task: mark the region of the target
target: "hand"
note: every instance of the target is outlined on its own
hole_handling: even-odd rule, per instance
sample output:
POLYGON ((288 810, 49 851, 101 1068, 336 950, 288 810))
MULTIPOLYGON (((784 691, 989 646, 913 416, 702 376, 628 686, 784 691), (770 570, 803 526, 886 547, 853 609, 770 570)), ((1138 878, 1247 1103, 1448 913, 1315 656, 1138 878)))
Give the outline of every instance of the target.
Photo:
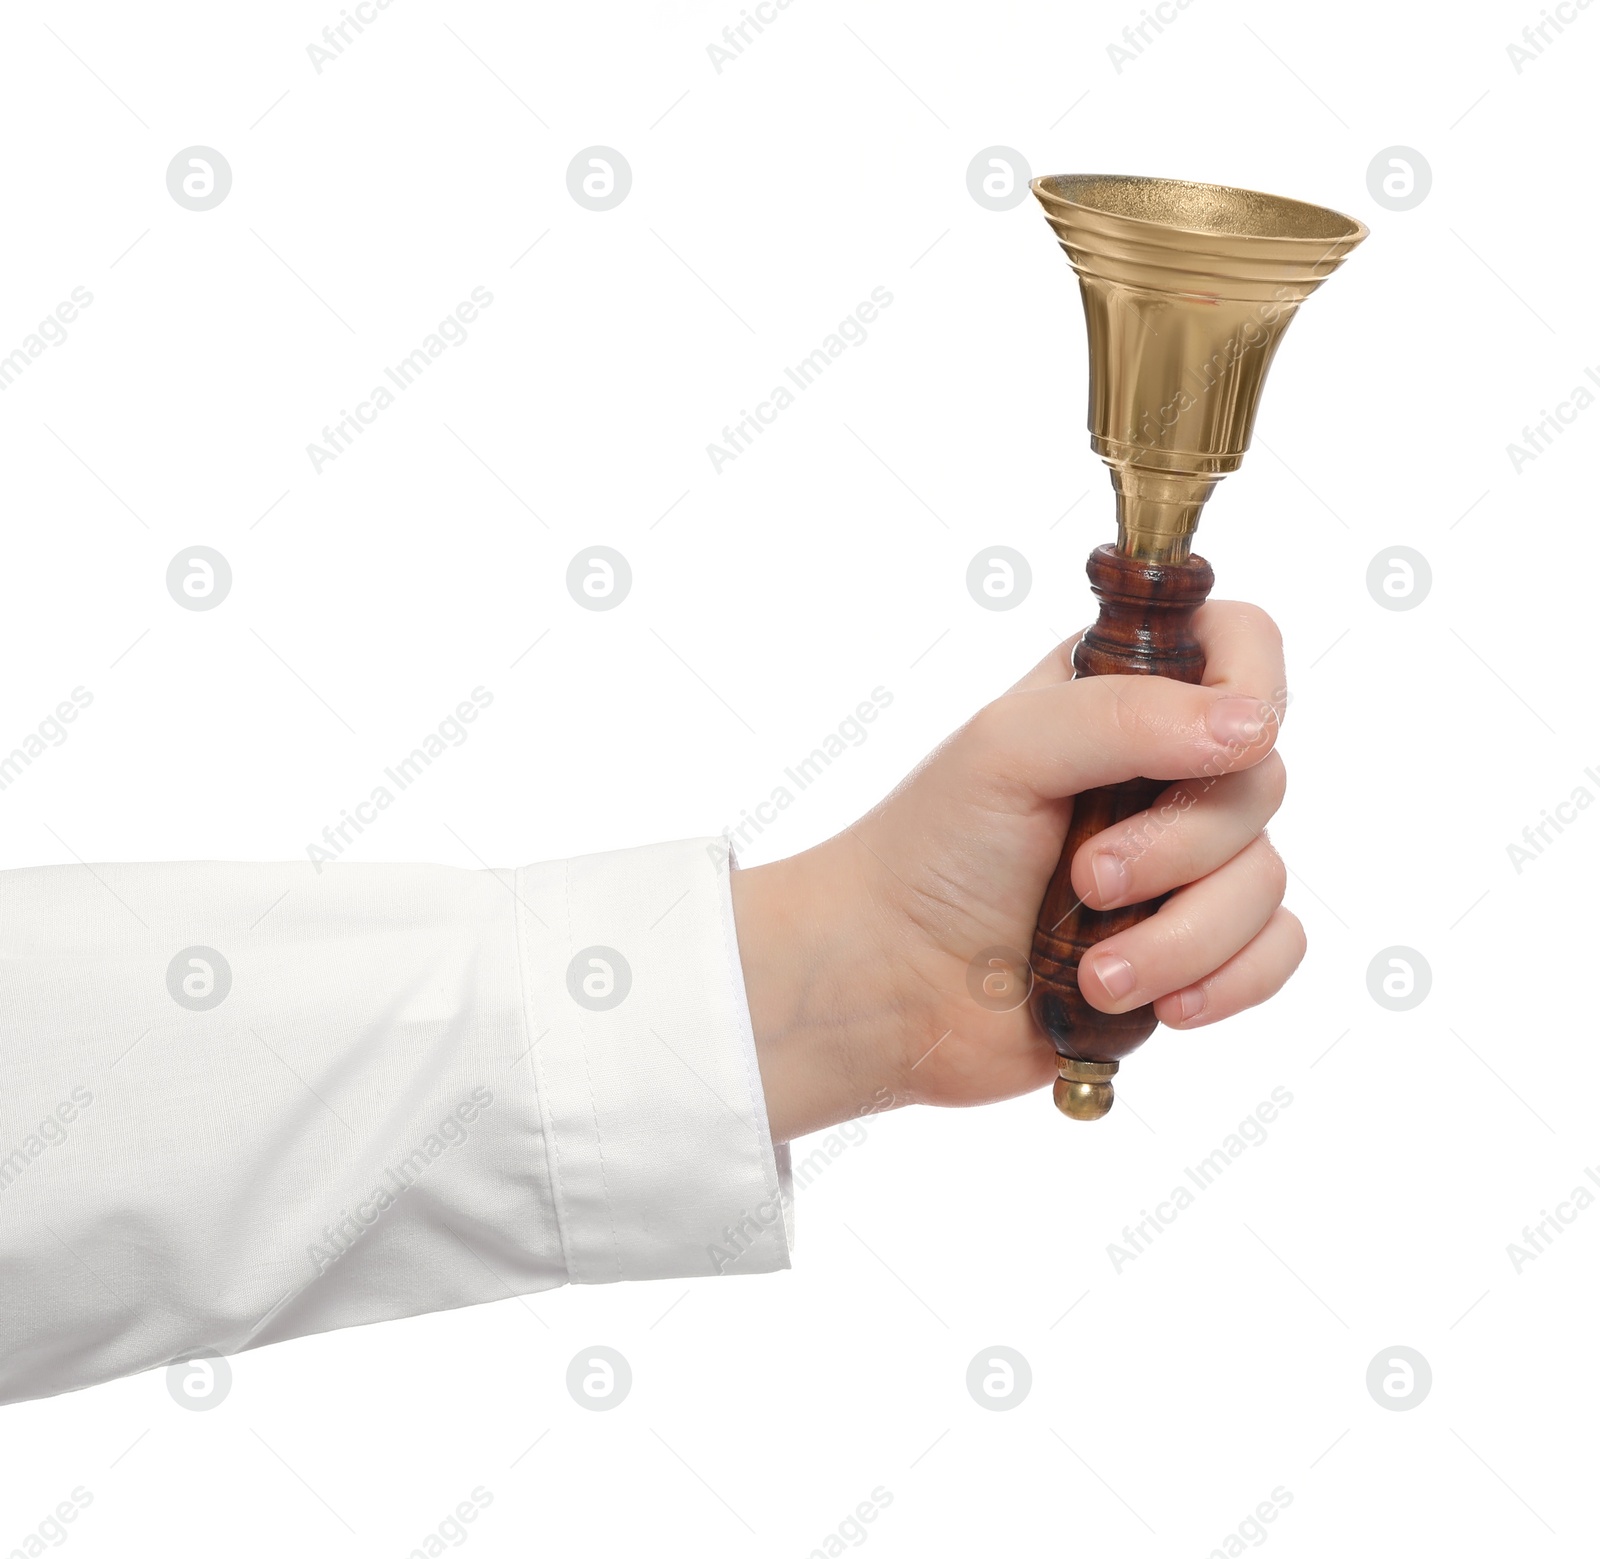
POLYGON ((1196 1029, 1263 1001, 1280 989, 1304 956, 1304 929, 1282 905, 1286 868, 1262 832, 1285 792, 1284 766, 1273 749, 1286 698, 1280 634, 1267 615, 1248 604, 1211 601, 1194 618, 1208 668, 1201 687, 1156 677, 1110 676, 1072 680, 1070 642, 957 731, 867 816, 831 840, 790 859, 732 873, 736 923, 773 1138, 781 1142, 893 1102, 969 1105, 1007 1098, 1054 1082, 1055 1052, 1034 1027, 1026 1002, 1012 1012, 987 1011, 969 992, 969 967, 977 953, 998 946, 1029 954, 1038 906, 1058 860, 1077 791, 1138 776, 1177 780, 1150 809, 1085 841, 1072 862, 1073 889, 1093 909, 1140 902, 1177 889, 1150 919, 1097 945, 1080 970, 1080 986, 1093 1007, 1116 1013, 1150 1002, 1168 1028, 1196 1029))

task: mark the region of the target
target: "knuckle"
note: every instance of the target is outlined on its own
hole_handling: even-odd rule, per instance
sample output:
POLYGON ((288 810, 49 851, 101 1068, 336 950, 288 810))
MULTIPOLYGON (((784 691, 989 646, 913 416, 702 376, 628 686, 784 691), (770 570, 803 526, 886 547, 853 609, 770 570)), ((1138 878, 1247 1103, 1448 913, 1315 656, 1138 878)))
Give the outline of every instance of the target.
POLYGON ((1255 847, 1263 876, 1272 889, 1274 898, 1280 901, 1288 887, 1288 870, 1283 858, 1263 833, 1258 837, 1255 847))
POLYGON ((1186 915, 1180 915, 1172 918, 1166 929, 1169 954, 1181 961, 1200 949, 1202 944, 1200 931, 1193 919, 1186 915))
POLYGON ((1276 813, 1282 805, 1287 789, 1287 769, 1282 758, 1274 749, 1252 772, 1255 784, 1260 787, 1262 798, 1270 814, 1276 813))
POLYGON ((1254 603, 1242 602, 1237 604, 1239 619, 1246 629, 1263 644, 1275 651, 1281 651, 1284 643, 1281 629, 1269 613, 1254 603))
MULTIPOLYGON (((1150 727, 1140 694, 1144 691, 1136 686, 1119 687, 1112 678, 1098 678, 1099 694, 1102 701, 1102 712, 1107 725, 1116 735, 1129 741, 1137 741, 1149 735, 1150 727)), ((1132 684, 1134 679, 1118 679, 1132 684)))
POLYGON ((1308 938, 1303 924, 1294 913, 1282 908, 1279 912, 1283 919, 1291 953, 1291 970, 1297 967, 1303 959, 1308 947, 1308 938))
POLYGON ((1289 934, 1291 956, 1289 970, 1291 974, 1299 967, 1305 956, 1308 948, 1308 939, 1303 923, 1291 911, 1281 910, 1287 921, 1286 928, 1289 934))
POLYGON ((1125 820, 1110 837, 1109 843, 1122 860, 1136 886, 1140 879, 1142 863, 1162 841, 1174 824, 1156 812, 1125 820))
POLYGON ((1006 694, 981 707, 968 721, 964 731, 980 751, 988 753, 1003 752, 1009 748, 1014 716, 1013 712, 1015 695, 1006 694))
POLYGON ((1257 696, 1274 711, 1271 720, 1274 732, 1288 706, 1290 694, 1283 677, 1284 637, 1279 625, 1264 609, 1250 602, 1231 602, 1226 604, 1237 630, 1250 642, 1257 654, 1271 661, 1275 667, 1275 686, 1258 690, 1257 696))

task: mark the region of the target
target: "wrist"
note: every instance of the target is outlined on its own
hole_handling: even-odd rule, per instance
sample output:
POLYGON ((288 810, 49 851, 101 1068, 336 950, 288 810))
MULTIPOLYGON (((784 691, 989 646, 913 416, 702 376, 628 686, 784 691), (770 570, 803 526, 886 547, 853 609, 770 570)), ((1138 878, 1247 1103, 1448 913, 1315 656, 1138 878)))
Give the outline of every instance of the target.
POLYGON ((901 1026, 887 966, 870 933, 863 891, 852 892, 848 865, 830 860, 827 844, 782 861, 732 871, 731 888, 739 950, 772 1138, 779 1143, 903 1101, 900 1047, 892 1041, 901 1026))

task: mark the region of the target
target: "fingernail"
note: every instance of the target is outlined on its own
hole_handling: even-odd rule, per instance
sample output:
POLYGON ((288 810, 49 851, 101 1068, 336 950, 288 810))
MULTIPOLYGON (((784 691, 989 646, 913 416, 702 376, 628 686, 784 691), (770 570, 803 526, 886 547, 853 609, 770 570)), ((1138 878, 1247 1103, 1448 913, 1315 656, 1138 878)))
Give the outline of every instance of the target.
POLYGON ((1204 987, 1192 986, 1180 992, 1178 996, 1178 1003, 1180 1020, 1186 1021, 1201 1014, 1206 1002, 1204 987))
POLYGON ((1129 872, 1125 863, 1115 852, 1102 850, 1095 853, 1092 862, 1092 872, 1098 898, 1104 907, 1109 907, 1120 902, 1129 885, 1129 872))
POLYGON ((1228 697, 1216 701, 1210 706, 1207 716, 1208 727, 1215 740, 1224 745, 1251 745, 1261 736, 1265 706, 1258 700, 1241 697, 1228 697))
POLYGON ((1136 984, 1136 977, 1130 962, 1116 955, 1106 955, 1095 959, 1093 967, 1098 978, 1110 996, 1119 1000, 1132 992, 1136 984))

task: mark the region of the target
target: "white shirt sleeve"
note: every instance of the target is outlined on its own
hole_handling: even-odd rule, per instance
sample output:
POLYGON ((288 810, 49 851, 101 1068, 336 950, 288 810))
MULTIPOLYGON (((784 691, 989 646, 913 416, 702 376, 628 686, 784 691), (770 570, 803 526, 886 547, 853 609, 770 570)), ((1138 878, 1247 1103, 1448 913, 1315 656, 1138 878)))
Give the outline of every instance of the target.
POLYGON ((725 845, 698 839, 502 871, 421 865, 189 864, 52 867, 0 872, 0 1402, 42 1397, 206 1353, 229 1354, 287 1338, 580 1283, 779 1270, 790 1250, 788 1151, 771 1143, 735 936, 725 845))

